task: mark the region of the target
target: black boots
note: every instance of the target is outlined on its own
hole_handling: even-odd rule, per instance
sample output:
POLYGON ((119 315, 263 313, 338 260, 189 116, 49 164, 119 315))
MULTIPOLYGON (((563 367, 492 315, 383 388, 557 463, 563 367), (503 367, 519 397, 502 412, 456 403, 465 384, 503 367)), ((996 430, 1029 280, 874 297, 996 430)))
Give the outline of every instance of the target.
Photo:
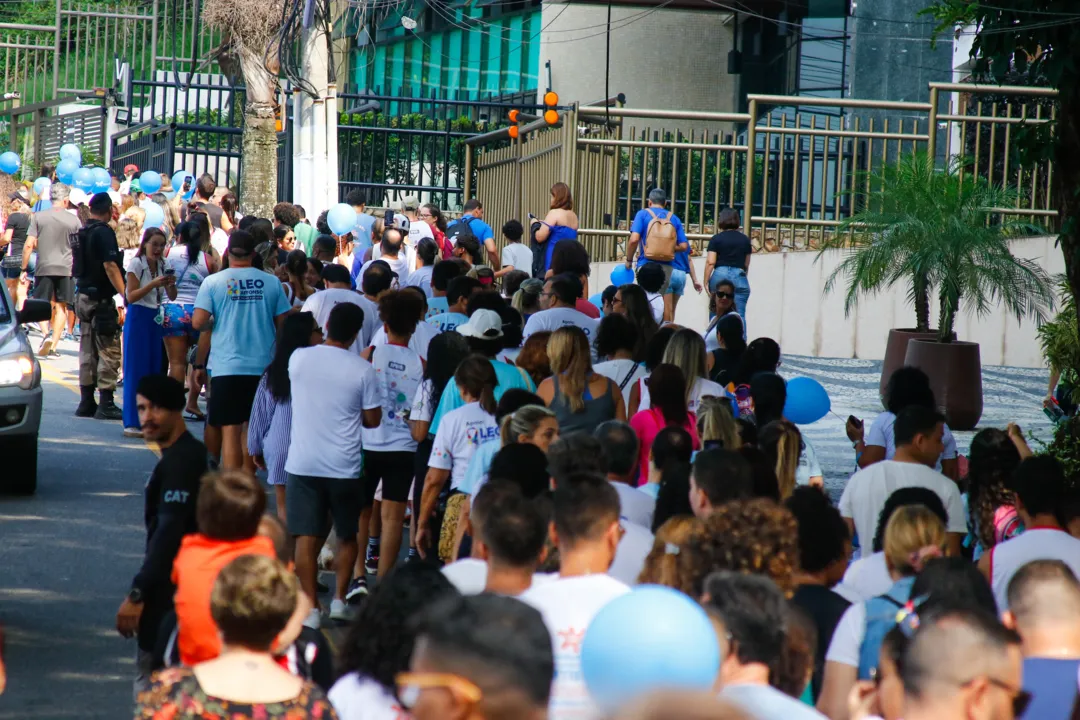
POLYGON ((98 404, 94 398, 95 387, 91 386, 80 386, 81 400, 75 412, 75 417, 93 417, 98 409, 98 404))
POLYGON ((105 420, 122 420, 122 410, 114 402, 112 390, 99 390, 100 401, 94 414, 94 419, 105 420))

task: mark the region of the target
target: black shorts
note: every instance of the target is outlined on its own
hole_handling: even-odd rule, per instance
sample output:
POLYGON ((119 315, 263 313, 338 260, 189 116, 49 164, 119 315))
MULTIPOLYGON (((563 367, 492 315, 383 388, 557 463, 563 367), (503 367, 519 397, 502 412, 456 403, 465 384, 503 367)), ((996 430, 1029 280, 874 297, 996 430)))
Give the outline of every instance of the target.
POLYGON ((364 508, 371 506, 379 483, 382 482, 382 498, 387 501, 403 503, 409 501, 408 492, 414 476, 414 452, 404 451, 380 451, 364 450, 364 508))
POLYGON ((331 517, 334 530, 339 539, 355 541, 358 530, 360 513, 363 508, 363 480, 354 478, 327 478, 295 475, 286 473, 286 520, 289 533, 294 536, 323 537, 327 531, 327 515, 331 517))
POLYGON ((33 294, 34 299, 53 301, 70 305, 74 302, 74 279, 69 276, 48 276, 36 275, 33 294))
POLYGON ((260 379, 258 375, 228 375, 224 376, 213 376, 210 380, 210 396, 208 400, 208 415, 207 422, 213 427, 236 426, 248 422, 260 379))

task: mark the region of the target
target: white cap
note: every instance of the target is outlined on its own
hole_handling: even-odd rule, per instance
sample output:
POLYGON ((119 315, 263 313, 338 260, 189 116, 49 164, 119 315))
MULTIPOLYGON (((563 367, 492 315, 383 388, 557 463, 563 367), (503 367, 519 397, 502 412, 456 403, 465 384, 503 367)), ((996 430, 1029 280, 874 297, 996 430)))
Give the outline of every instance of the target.
POLYGON ((88 204, 90 197, 85 191, 79 188, 72 187, 69 194, 69 202, 74 206, 88 204))
POLYGON ((497 339, 503 337, 501 316, 496 311, 488 309, 477 309, 465 324, 459 326, 455 329, 460 335, 485 340, 497 339))

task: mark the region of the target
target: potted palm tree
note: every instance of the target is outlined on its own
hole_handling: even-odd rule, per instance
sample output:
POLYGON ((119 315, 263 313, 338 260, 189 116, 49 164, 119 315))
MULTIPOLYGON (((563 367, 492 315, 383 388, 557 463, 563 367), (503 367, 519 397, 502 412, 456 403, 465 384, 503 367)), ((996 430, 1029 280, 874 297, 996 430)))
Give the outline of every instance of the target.
MULTIPOLYGON (((964 163, 959 159, 940 171, 925 152, 902 156, 895 164, 875 175, 865 209, 840 225, 842 230, 855 234, 850 253, 829 279, 828 290, 840 276, 848 276, 848 308, 862 294, 877 292, 904 280, 916 307, 917 331, 929 330, 929 301, 935 292, 940 310, 936 331, 928 336, 906 338, 906 349, 899 364, 914 365, 928 373, 938 402, 952 429, 973 429, 982 414, 981 366, 978 343, 956 341, 954 330, 957 313, 963 310, 984 316, 998 304, 1017 318, 1029 317, 1041 322, 1054 302, 1049 277, 1035 262, 1012 256, 1008 241, 1013 237, 1040 233, 1040 229, 994 210, 1018 206, 1015 192, 961 172, 964 163)), ((891 373, 896 366, 883 369, 883 384, 891 373)))

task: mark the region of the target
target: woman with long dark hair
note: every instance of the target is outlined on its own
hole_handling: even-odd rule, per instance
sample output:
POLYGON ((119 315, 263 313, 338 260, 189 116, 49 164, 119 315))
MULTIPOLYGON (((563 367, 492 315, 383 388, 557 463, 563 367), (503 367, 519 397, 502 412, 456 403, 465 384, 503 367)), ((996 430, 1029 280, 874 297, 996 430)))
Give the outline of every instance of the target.
POLYGON ((651 449, 649 482, 641 490, 656 488, 656 506, 651 529, 654 533, 671 518, 682 515, 693 515, 693 509, 689 501, 690 490, 691 458, 693 454, 693 438, 684 428, 668 426, 659 431, 654 440, 651 449))
POLYGON ((718 338, 718 347, 711 351, 712 365, 710 369, 710 379, 725 387, 732 382, 735 372, 747 348, 741 319, 734 315, 728 315, 719 319, 715 329, 714 336, 718 338))
POLYGON ((1015 508, 1015 495, 1008 488, 1008 481, 1023 458, 1030 456, 1031 452, 1018 428, 1011 424, 1006 432, 992 427, 979 431, 971 441, 967 479, 969 527, 976 540, 973 559, 978 560, 980 556, 998 544, 1022 532, 1024 528, 1015 508))
POLYGON ((297 312, 287 315, 277 336, 274 356, 260 380, 252 408, 248 429, 248 451, 252 456, 257 467, 267 471, 269 484, 274 487, 278 517, 286 523, 286 476, 285 467, 290 439, 292 418, 291 403, 291 385, 288 370, 289 359, 296 350, 323 343, 323 335, 311 312, 297 312))
POLYGON ((124 402, 122 412, 125 437, 141 437, 142 433, 137 410, 136 389, 143 376, 160 372, 162 357, 162 328, 158 320, 162 303, 176 299, 177 293, 174 270, 164 256, 167 239, 163 230, 153 227, 145 232, 136 255, 132 260, 126 274, 126 295, 128 304, 123 333, 124 402))
POLYGON ((624 315, 633 323, 637 331, 637 341, 633 358, 639 362, 645 361, 646 350, 659 328, 647 296, 645 292, 640 286, 633 284, 619 286, 612 301, 612 308, 614 312, 624 315))
POLYGON ((711 295, 713 304, 710 310, 711 320, 704 333, 707 348, 710 352, 720 347, 717 329, 717 324, 721 319, 730 317, 738 318, 741 330, 740 334, 745 342, 746 332, 744 321, 737 311, 734 300, 735 294, 734 284, 728 280, 722 280, 717 284, 716 291, 711 295))
POLYGON ((421 207, 418 212, 418 218, 428 224, 431 229, 435 242, 438 248, 441 259, 449 259, 452 255, 452 246, 447 242, 446 237, 447 222, 441 211, 436 205, 430 204, 426 204, 421 207))
POLYGON ((289 252, 286 258, 285 267, 287 275, 287 281, 282 283, 287 297, 295 309, 303 306, 304 301, 314 293, 315 289, 307 283, 307 272, 308 266, 306 253, 300 249, 296 249, 289 252))
POLYGON ((686 381, 682 371, 676 365, 660 364, 646 380, 654 399, 650 407, 637 413, 631 418, 630 424, 639 439, 639 477, 643 479, 648 477, 650 455, 654 439, 663 428, 672 426, 685 429, 692 438, 692 450, 701 449, 696 427, 696 417, 688 409, 686 398, 686 381))
POLYGON ((453 585, 437 567, 426 563, 409 563, 396 566, 374 589, 363 603, 351 625, 341 652, 340 676, 327 695, 341 720, 370 720, 408 717, 397 695, 395 676, 408 670, 416 638, 413 629, 413 619, 430 605, 457 592, 453 585))

